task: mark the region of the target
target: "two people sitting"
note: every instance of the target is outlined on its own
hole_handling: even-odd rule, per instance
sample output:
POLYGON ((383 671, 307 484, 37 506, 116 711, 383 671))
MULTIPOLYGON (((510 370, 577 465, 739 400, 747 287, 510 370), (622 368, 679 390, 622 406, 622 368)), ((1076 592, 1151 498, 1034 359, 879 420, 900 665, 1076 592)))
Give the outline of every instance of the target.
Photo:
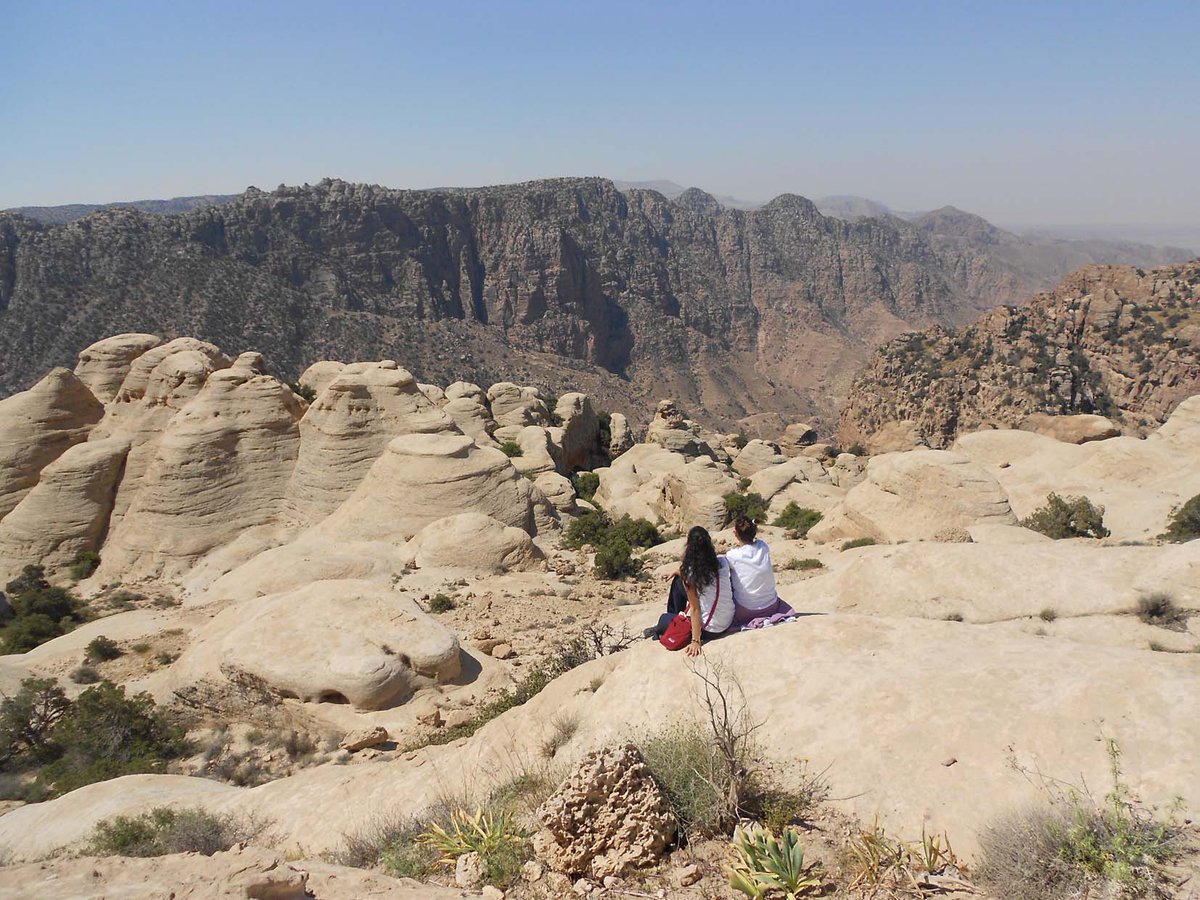
POLYGON ((684 652, 692 658, 701 654, 701 642, 758 618, 768 617, 780 611, 782 602, 779 598, 769 549, 764 541, 757 539, 757 527, 752 519, 738 514, 733 523, 739 546, 718 557, 709 532, 698 525, 689 531, 679 569, 672 575, 667 608, 656 626, 644 630, 645 637, 661 637, 680 613, 686 613, 691 623, 691 639, 684 652))

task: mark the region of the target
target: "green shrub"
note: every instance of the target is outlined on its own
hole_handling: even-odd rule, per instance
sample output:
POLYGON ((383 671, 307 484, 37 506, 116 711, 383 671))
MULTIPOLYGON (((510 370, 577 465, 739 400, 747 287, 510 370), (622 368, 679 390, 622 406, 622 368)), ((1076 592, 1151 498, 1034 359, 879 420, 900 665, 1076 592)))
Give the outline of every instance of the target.
POLYGON ((8 654, 24 653, 65 633, 66 629, 59 623, 42 614, 33 614, 15 617, 4 630, 3 653, 8 654))
POLYGON ((93 684, 97 683, 102 679, 99 673, 94 667, 87 665, 82 665, 71 671, 69 675, 71 681, 76 684, 93 684))
POLYGON ((641 742, 639 746, 648 768, 668 800, 686 836, 711 836, 724 832, 730 824, 730 814, 726 798, 727 780, 711 735, 697 723, 675 723, 641 742))
POLYGON ((96 552, 89 550, 84 550, 77 553, 70 567, 70 575, 76 581, 82 580, 93 574, 100 564, 101 558, 96 552))
POLYGON ((0 800, 19 801, 25 803, 38 803, 48 799, 49 794, 45 787, 36 781, 12 775, 0 775, 0 800))
POLYGON ((27 678, 22 681, 17 693, 0 701, 0 771, 9 771, 28 765, 43 762, 54 757, 57 749, 52 739, 52 731, 71 706, 63 691, 52 678, 27 678))
POLYGON ((518 442, 511 440, 506 440, 499 445, 499 449, 507 456, 511 458, 523 456, 523 450, 518 442))
POLYGON ((478 854, 483 868, 484 882, 500 888, 509 887, 519 876, 522 864, 532 855, 527 833, 507 810, 477 808, 473 815, 459 809, 452 810, 447 822, 431 822, 427 831, 417 837, 416 843, 433 848, 439 855, 439 865, 452 865, 460 856, 473 852, 478 854))
POLYGON ((792 560, 783 567, 787 570, 796 570, 803 571, 823 568, 823 564, 819 559, 813 558, 802 558, 792 560))
POLYGON ((1062 497, 1050 492, 1045 505, 1020 522, 1022 526, 1056 539, 1083 537, 1106 538, 1111 533, 1103 524, 1104 508, 1095 506, 1085 497, 1062 497))
POLYGON ((1189 612, 1178 607, 1170 595, 1162 592, 1158 592, 1139 598, 1136 614, 1143 623, 1176 631, 1186 631, 1189 612))
POLYGON ((805 894, 818 892, 823 887, 822 872, 819 864, 805 865, 803 846, 796 831, 789 828, 781 831, 778 836, 771 828, 752 827, 744 828, 733 844, 735 860, 728 870, 730 886, 749 897, 759 900, 777 892, 784 892, 792 900, 805 894))
POLYGON ((7 584, 6 588, 14 615, 4 630, 3 653, 23 653, 72 630, 84 618, 80 602, 66 589, 51 586, 45 578, 44 567, 27 565, 20 576, 7 584))
POLYGON ((846 452, 859 457, 864 457, 869 455, 865 447, 860 443, 856 442, 847 448, 846 452))
POLYGON ((570 522, 564 532, 562 542, 564 546, 573 549, 581 549, 586 545, 597 545, 606 533, 611 524, 608 516, 602 511, 587 511, 570 522))
POLYGON ((649 548, 662 543, 663 539, 656 526, 644 518, 633 519, 627 513, 611 524, 607 532, 606 540, 616 539, 625 541, 632 548, 649 548))
POLYGON ((430 599, 428 608, 431 613, 441 613, 450 611, 456 608, 457 604, 454 600, 444 593, 439 593, 430 599))
POLYGON ((572 479, 579 498, 588 501, 592 501, 600 484, 600 479, 598 475, 593 472, 579 472, 574 475, 572 479))
POLYGON ((88 643, 85 653, 86 660, 91 663, 115 660, 124 654, 117 642, 101 634, 88 643))
POLYGON ((1178 509, 1174 511, 1168 523, 1168 527, 1163 537, 1168 540, 1178 542, 1186 542, 1200 537, 1200 495, 1196 495, 1187 501, 1178 509))
POLYGON ((620 537, 610 533, 605 538, 595 553, 594 562, 594 573, 596 577, 605 580, 618 580, 636 575, 642 570, 643 564, 641 560, 633 557, 629 542, 620 537))
POLYGON ((297 380, 287 382, 287 383, 292 392, 310 404, 316 399, 316 392, 313 388, 303 385, 297 380))
POLYGON ((1184 848, 1179 827, 1159 820, 1143 807, 1121 780, 1120 752, 1113 740, 1107 743, 1113 787, 1101 803, 1094 800, 1084 791, 1073 790, 1050 798, 1048 803, 1011 813, 990 824, 980 835, 981 858, 976 873, 979 881, 996 895, 1011 900, 1042 900, 1080 896, 1168 896, 1161 891, 1171 882, 1162 867, 1179 856, 1184 848))
POLYGON ((876 539, 869 537, 863 537, 844 542, 841 547, 841 551, 845 551, 862 547, 877 545, 876 539))
POLYGON ((789 533, 789 537, 806 538, 809 530, 822 519, 822 515, 819 511, 800 507, 796 502, 789 502, 784 508, 773 524, 777 527, 785 528, 789 533))
POLYGON ((1049 623, 1054 622, 1058 617, 1057 612, 1051 608, 1045 608, 1040 612, 1039 617, 1042 621, 1049 623))
POLYGON ((88 849, 90 853, 101 856, 152 857, 176 853, 193 852, 208 856, 228 850, 236 844, 253 839, 264 830, 264 824, 255 818, 211 813, 199 808, 187 809, 157 807, 144 814, 133 817, 118 816, 110 822, 102 821, 95 828, 88 849))
POLYGON ((129 774, 161 772, 167 762, 186 754, 189 748, 182 729, 166 711, 156 706, 150 695, 143 693, 127 698, 124 688, 105 681, 83 692, 55 724, 49 736, 58 757, 41 772, 40 779, 57 793, 64 793, 84 785, 129 774))
POLYGON ((724 504, 730 521, 740 513, 760 524, 765 522, 767 518, 767 504, 760 494, 753 492, 744 493, 738 492, 733 492, 724 496, 724 504))

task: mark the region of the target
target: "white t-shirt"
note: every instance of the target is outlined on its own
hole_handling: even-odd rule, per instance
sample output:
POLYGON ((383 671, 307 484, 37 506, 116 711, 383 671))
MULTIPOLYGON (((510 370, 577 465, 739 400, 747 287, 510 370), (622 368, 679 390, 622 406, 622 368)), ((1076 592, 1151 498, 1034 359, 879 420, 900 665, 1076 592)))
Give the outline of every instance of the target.
POLYGON ((701 611, 700 616, 702 630, 712 633, 720 633, 726 631, 732 623, 735 610, 733 590, 731 585, 730 566, 726 558, 718 557, 719 571, 717 579, 700 592, 701 611), (707 620, 716 600, 717 608, 712 613, 711 621, 707 620), (718 598, 718 584, 720 589, 718 598))
POLYGON ((732 570, 732 584, 733 596, 738 606, 748 610, 764 609, 774 604, 778 597, 776 581, 769 549, 762 539, 731 549, 725 555, 732 570))

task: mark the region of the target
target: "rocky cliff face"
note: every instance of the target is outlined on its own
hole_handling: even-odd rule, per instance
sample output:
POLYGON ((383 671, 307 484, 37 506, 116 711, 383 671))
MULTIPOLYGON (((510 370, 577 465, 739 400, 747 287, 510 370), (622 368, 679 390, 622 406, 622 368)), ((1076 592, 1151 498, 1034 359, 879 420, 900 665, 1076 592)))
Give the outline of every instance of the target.
POLYGON ((1110 417, 1128 431, 1137 433, 1160 424, 1183 399, 1200 390, 1200 261, 1196 262, 1146 271, 1124 266, 1091 266, 1079 271, 1026 306, 997 308, 974 325, 957 332, 940 327, 901 336, 879 350, 870 366, 857 380, 841 416, 839 438, 846 443, 867 440, 891 422, 909 422, 933 446, 946 446, 960 432, 988 425, 1014 427, 1031 414, 1099 413, 1110 417))
POLYGON ((948 241, 892 217, 850 223, 823 217, 808 200, 787 194, 754 211, 728 210, 696 189, 670 201, 654 191, 620 191, 603 179, 565 179, 474 190, 402 191, 335 181, 266 193, 252 189, 230 203, 172 216, 152 216, 133 209, 109 209, 63 225, 42 225, 21 216, 0 215, 0 391, 11 393, 106 334, 129 331, 195 335, 233 350, 260 347, 283 374, 292 377, 315 359, 394 357, 424 380, 445 383, 461 377, 487 383, 501 376, 585 389, 602 403, 651 410, 651 400, 668 395, 722 423, 762 410, 828 417, 847 391, 852 374, 878 343, 912 327, 961 324, 996 302, 1017 300, 1025 283, 967 242, 948 241))

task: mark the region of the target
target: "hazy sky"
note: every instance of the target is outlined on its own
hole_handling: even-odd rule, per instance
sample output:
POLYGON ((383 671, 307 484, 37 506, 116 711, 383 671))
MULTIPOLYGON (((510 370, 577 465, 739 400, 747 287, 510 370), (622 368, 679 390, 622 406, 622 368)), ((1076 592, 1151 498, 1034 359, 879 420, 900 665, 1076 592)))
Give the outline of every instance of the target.
POLYGON ((557 2, 268 2, 0 0, 4 28, 0 207, 234 192, 336 177, 403 187, 486 184, 562 175, 598 174, 631 180, 664 178, 758 201, 788 190, 811 197, 854 192, 905 210, 953 204, 1003 222, 1197 222, 1200 218, 1200 53, 1200 2, 816 2, 773 3, 557 2))

